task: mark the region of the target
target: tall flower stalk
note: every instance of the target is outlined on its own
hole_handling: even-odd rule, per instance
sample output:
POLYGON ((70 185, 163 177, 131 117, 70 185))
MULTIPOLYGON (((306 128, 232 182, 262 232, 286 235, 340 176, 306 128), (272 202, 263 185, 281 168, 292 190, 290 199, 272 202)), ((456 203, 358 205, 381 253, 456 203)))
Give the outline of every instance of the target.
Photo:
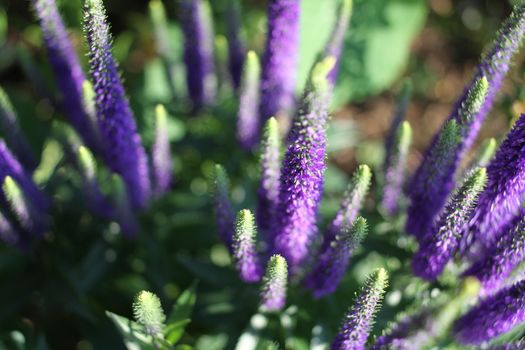
POLYGON ((466 150, 465 139, 473 127, 473 123, 477 122, 478 115, 486 103, 486 99, 489 88, 488 78, 482 76, 476 80, 458 105, 458 109, 443 127, 428 150, 420 166, 414 175, 410 185, 409 196, 411 203, 408 209, 407 228, 408 232, 420 239, 424 236, 443 207, 448 197, 455 185, 455 176, 458 165, 466 150), (449 140, 450 124, 454 123, 458 136, 449 140))
POLYGON ((479 203, 472 217, 468 231, 471 247, 471 252, 477 254, 478 249, 482 251, 493 245, 504 232, 506 227, 514 218, 520 212, 525 193, 525 156, 523 152, 525 145, 525 113, 516 122, 512 129, 500 146, 496 154, 487 167, 488 182, 485 190, 480 196, 479 203))
POLYGON ((261 125, 272 116, 277 118, 288 117, 294 109, 299 47, 299 30, 300 0, 268 0, 267 11, 268 25, 266 45, 263 60, 261 87, 260 118, 261 125))
POLYGON ((525 322, 525 279, 509 287, 504 289, 492 296, 485 298, 459 319, 455 322, 454 329, 455 337, 461 344, 478 345, 492 339, 510 330, 517 325, 525 322))
POLYGON ((160 196, 164 194, 169 190, 172 180, 172 172, 173 164, 168 131, 168 115, 163 105, 157 105, 155 109, 155 139, 152 150, 151 159, 152 166, 153 186, 154 192, 156 196, 160 196))
POLYGON ((388 275, 385 269, 380 268, 373 272, 367 279, 361 291, 355 300, 353 305, 344 317, 342 325, 337 335, 331 345, 331 350, 364 350, 370 331, 371 333, 375 315, 380 306, 386 288, 388 284, 388 275))
POLYGON ((214 33, 210 7, 207 0, 182 0, 180 4, 182 29, 184 33, 184 59, 186 66, 186 70, 188 91, 195 110, 205 106, 214 105, 217 92, 217 79, 215 71, 214 55, 214 33))
POLYGON ((257 144, 259 136, 259 125, 258 110, 260 98, 260 64, 257 55, 254 51, 248 51, 242 72, 239 94, 239 106, 237 122, 237 137, 241 146, 246 150, 250 150, 257 144))
POLYGON ((241 210, 238 214, 236 221, 236 227, 233 239, 233 253, 236 262, 236 266, 242 280, 246 282, 256 282, 260 280, 262 275, 262 270, 256 246, 257 232, 254 215, 248 210, 241 210))
POLYGON ((463 232, 474 209, 479 194, 483 189, 486 182, 486 168, 478 168, 468 175, 463 184, 454 194, 430 232, 422 238, 419 250, 414 257, 412 267, 415 274, 423 278, 430 280, 436 279, 441 273, 446 265, 453 257, 458 250, 463 232))
POLYGON ((286 298, 288 279, 288 267, 285 258, 279 255, 274 255, 270 257, 267 265, 265 274, 262 281, 261 300, 261 310, 267 312, 274 312, 283 309, 286 303, 286 298))
POLYGON ((324 53, 326 57, 336 57, 336 62, 333 68, 328 75, 329 82, 334 86, 336 85, 338 73, 344 47, 344 42, 352 13, 353 0, 343 0, 340 5, 337 18, 329 40, 325 48, 324 53))
POLYGON ((330 85, 326 78, 328 72, 332 69, 335 62, 334 58, 328 58, 317 64, 313 70, 309 84, 302 100, 302 106, 294 122, 290 132, 287 150, 284 157, 281 175, 280 190, 278 211, 279 219, 277 233, 275 239, 275 251, 286 258, 292 273, 296 273, 307 257, 309 249, 317 232, 317 213, 323 190, 326 150, 326 131, 328 115, 328 97, 330 90, 330 85))
POLYGON ((84 28, 89 50, 88 54, 94 91, 96 95, 96 117, 103 143, 103 153, 106 164, 115 172, 121 175, 126 185, 130 199, 135 208, 144 208, 150 199, 151 189, 147 157, 137 130, 136 124, 125 93, 118 70, 117 64, 111 52, 112 46, 112 39, 106 19, 106 15, 102 0, 86 0, 84 15, 84 28))
POLYGON ((55 0, 32 0, 36 15, 43 33, 44 42, 47 49, 49 60, 62 98, 61 103, 66 117, 89 147, 97 151, 102 149, 98 128, 93 116, 85 109, 84 102, 84 97, 83 84, 87 80, 80 64, 61 17, 60 17, 55 0))

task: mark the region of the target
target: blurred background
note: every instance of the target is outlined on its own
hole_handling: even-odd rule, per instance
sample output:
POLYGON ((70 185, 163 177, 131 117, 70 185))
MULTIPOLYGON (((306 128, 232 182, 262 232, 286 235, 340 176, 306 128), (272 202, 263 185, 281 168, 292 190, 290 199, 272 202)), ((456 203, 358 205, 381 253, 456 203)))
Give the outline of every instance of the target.
MULTIPOLYGON (((27 348, 52 349, 123 349, 119 335, 102 312, 106 310, 129 316, 132 297, 141 289, 155 290, 166 307, 195 280, 199 280, 197 305, 185 338, 198 349, 232 348, 257 306, 257 286, 247 287, 237 281, 226 251, 218 242, 208 201, 207 175, 215 163, 224 163, 232 178, 234 202, 240 207, 250 207, 254 202, 258 166, 253 155, 242 152, 234 142, 236 98, 226 83, 221 89, 221 104, 195 118, 189 116, 185 100, 171 95, 165 73, 157 54, 147 1, 105 0, 114 38, 114 54, 119 62, 128 95, 146 145, 151 145, 153 136, 153 108, 158 103, 165 104, 170 114, 169 131, 173 145, 175 181, 172 193, 157 202, 140 218, 142 230, 137 241, 122 240, 115 227, 85 213, 77 191, 78 181, 60 161, 49 137, 54 121, 63 119, 56 107, 56 90, 39 29, 27 0, 0 0, 0 83, 12 99, 22 126, 37 154, 43 155, 40 173, 57 204, 53 232, 29 255, 0 247, 0 337, 11 350, 22 337, 27 348)), ((327 173, 326 198, 322 211, 328 219, 335 210, 350 173, 362 162, 378 168, 382 162, 383 143, 395 106, 395 97, 405 79, 410 79, 415 89, 407 114, 414 131, 414 142, 409 163, 412 170, 418 163, 422 152, 449 113, 453 103, 469 80, 481 52, 511 9, 511 2, 486 0, 356 0, 333 106, 333 121, 328 133, 330 166, 327 173)), ((393 284, 377 322, 376 333, 402 308, 410 304, 421 285, 409 279, 406 266, 410 252, 400 248, 399 233, 370 217, 374 233, 353 260, 355 266, 333 299, 313 303, 299 291, 289 297, 305 313, 292 316, 300 321, 294 330, 295 348, 299 350, 315 324, 321 323, 333 332, 359 283, 376 266, 388 266, 398 279, 399 289, 393 284), (403 290, 403 298, 394 292, 403 290)), ((301 31, 300 91, 312 62, 329 35, 338 0, 303 0, 301 31)), ((494 109, 484 127, 480 138, 504 136, 514 118, 525 110, 525 55, 521 54, 515 62, 494 109)), ((265 0, 243 0, 242 4, 244 32, 248 47, 262 53, 264 44, 265 0)), ((86 67, 85 44, 82 33, 82 0, 57 0, 72 39, 86 67)), ((176 0, 166 0, 173 54, 180 60, 182 56, 182 42, 176 0)), ((212 0, 216 35, 225 35, 225 0, 212 0)), ((184 96, 184 68, 180 66, 177 78, 178 95, 184 96)))

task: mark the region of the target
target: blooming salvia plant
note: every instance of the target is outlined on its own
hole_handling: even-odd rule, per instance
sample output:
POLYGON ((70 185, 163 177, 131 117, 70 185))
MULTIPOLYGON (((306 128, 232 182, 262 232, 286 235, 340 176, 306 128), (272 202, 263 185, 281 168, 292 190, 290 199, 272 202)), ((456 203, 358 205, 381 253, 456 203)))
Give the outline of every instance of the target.
POLYGON ((511 329, 515 326, 525 321, 525 279, 481 301, 464 315, 456 321, 454 328, 455 336, 460 343, 467 344, 478 345, 495 337, 511 329))
POLYGON ((422 238, 419 250, 414 257, 412 264, 413 270, 416 275, 429 280, 434 280, 440 275, 446 265, 453 257, 458 250, 464 229, 475 206, 479 193, 482 191, 486 181, 486 168, 479 168, 472 171, 466 178, 464 182, 452 197, 432 229, 426 236, 422 238))
POLYGON ((60 17, 55 0, 32 0, 36 15, 43 33, 44 40, 48 53, 49 61, 53 70, 61 96, 61 103, 64 110, 64 113, 77 132, 88 146, 94 150, 101 151, 102 146, 97 126, 93 116, 85 107, 84 103, 85 99, 84 84, 87 79, 80 64, 61 17, 60 17))
POLYGON ((217 80, 213 55, 214 51, 214 37, 210 6, 207 0, 183 0, 180 2, 181 20, 185 40, 184 59, 186 66, 186 71, 188 92, 193 104, 193 108, 196 110, 205 106, 214 105, 217 92, 217 80))
POLYGON ((236 262, 236 266, 242 280, 246 282, 256 282, 261 279, 262 271, 261 265, 257 251, 256 242, 257 235, 254 215, 248 210, 242 210, 237 214, 235 234, 233 238, 233 252, 236 262))
POLYGON ((267 5, 268 23, 266 46, 262 62, 260 113, 261 126, 269 118, 273 116, 279 119, 290 116, 294 108, 295 102, 295 92, 297 76, 297 69, 299 46, 299 30, 300 0, 270 0, 267 5))
POLYGON ((281 310, 285 306, 288 280, 288 268, 287 261, 281 255, 272 255, 268 261, 265 273, 262 281, 261 298, 260 307, 262 311, 269 312, 273 312, 281 310))
POLYGON ((408 210, 407 231, 420 239, 426 235, 430 225, 442 208, 454 186, 456 170, 464 152, 464 139, 484 104, 489 88, 487 77, 480 76, 469 89, 463 100, 458 104, 457 117, 449 119, 436 137, 436 141, 432 144, 411 182, 409 194, 411 204, 408 210))
POLYGON ((259 136, 259 123, 258 112, 260 97, 259 98, 260 70, 260 64, 257 55, 254 51, 248 51, 242 72, 239 94, 239 107, 237 125, 237 137, 241 146, 246 149, 251 149, 257 144, 259 136))
POLYGON ((362 289, 355 299, 354 304, 346 314, 339 332, 331 344, 331 350, 357 350, 364 349, 373 325, 375 315, 380 306, 385 290, 388 285, 388 275, 385 269, 380 268, 372 273, 366 280, 362 289))
POLYGON ((118 70, 117 64, 112 54, 112 39, 106 17, 105 9, 101 0, 87 0, 85 4, 84 17, 84 29, 89 49, 89 58, 93 87, 96 97, 96 118, 102 139, 103 147, 103 156, 107 165, 115 172, 121 175, 126 185, 130 200, 135 208, 144 208, 150 199, 151 189, 147 157, 137 130, 136 124, 125 93, 118 70))

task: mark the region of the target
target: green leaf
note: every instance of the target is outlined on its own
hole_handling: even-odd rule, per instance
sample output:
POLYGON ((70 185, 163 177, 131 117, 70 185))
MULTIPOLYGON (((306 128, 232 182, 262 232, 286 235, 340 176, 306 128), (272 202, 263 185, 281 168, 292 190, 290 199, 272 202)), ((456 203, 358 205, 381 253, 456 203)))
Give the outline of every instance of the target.
POLYGON ((425 21, 427 10, 424 0, 355 0, 353 15, 345 44, 344 52, 342 56, 338 82, 335 92, 334 105, 340 105, 351 100, 360 100, 368 96, 376 94, 389 87, 396 80, 407 63, 409 58, 411 43, 422 27, 425 21))
POLYGON ((129 350, 135 350, 139 349, 144 350, 154 350, 158 349, 151 344, 152 340, 151 336, 147 335, 143 333, 143 327, 135 322, 128 319, 124 317, 114 314, 106 310, 106 315, 111 319, 117 328, 120 334, 122 335, 124 343, 129 350))
POLYGON ((190 287, 181 294, 173 306, 172 311, 168 319, 164 332, 167 341, 173 345, 181 338, 184 333, 185 328, 191 321, 190 317, 196 301, 196 283, 193 283, 190 287))

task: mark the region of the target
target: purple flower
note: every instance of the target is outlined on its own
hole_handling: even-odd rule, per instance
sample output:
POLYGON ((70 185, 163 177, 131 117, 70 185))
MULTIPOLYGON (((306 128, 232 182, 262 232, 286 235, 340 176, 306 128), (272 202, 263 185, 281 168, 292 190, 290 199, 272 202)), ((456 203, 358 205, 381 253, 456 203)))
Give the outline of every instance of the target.
POLYGON ((469 237, 472 241, 471 251, 482 250, 493 245, 500 235, 504 233, 504 229, 520 211, 525 193, 525 157, 523 152, 525 148, 525 114, 520 117, 499 148, 494 158, 487 167, 488 183, 486 188, 480 196, 479 203, 473 215, 469 225, 469 237))
POLYGON ((262 269, 256 246, 257 229, 255 223, 255 219, 252 213, 248 210, 241 210, 237 217, 235 234, 233 238, 233 253, 238 271, 242 280, 246 282, 256 282, 260 280, 262 275, 262 269))
POLYGON ((286 259, 279 255, 273 255, 269 259, 262 282, 261 299, 261 310, 267 312, 272 312, 281 310, 286 305, 286 297, 288 278, 288 269, 286 259))
POLYGON ((230 186, 228 177, 223 167, 219 165, 216 165, 212 181, 212 193, 217 227, 219 235, 222 241, 231 253, 233 250, 234 220, 234 214, 229 195, 230 186))
POLYGON ((299 30, 300 0, 269 0, 267 11, 268 25, 266 47, 263 59, 261 85, 260 121, 261 125, 269 118, 273 116, 279 119, 286 117, 293 111, 295 102, 294 94, 296 86, 299 48, 299 30))
POLYGON ((367 224, 364 218, 358 217, 351 228, 346 227, 338 234, 333 239, 324 251, 321 251, 315 259, 315 264, 311 271, 305 280, 305 286, 312 291, 315 298, 319 298, 335 291, 346 272, 351 257, 353 253, 367 233, 367 224))
POLYGON ((153 187, 156 196, 160 196, 168 191, 170 187, 172 179, 172 157, 168 132, 168 117, 164 106, 158 105, 155 110, 155 139, 152 150, 152 173, 154 181, 153 187))
POLYGON ((35 10, 36 15, 43 33, 44 42, 46 46, 50 63, 62 98, 61 102, 64 113, 70 122, 87 145, 91 148, 97 151, 101 151, 101 146, 99 134, 94 116, 89 114, 84 105, 84 98, 83 85, 86 80, 86 78, 62 20, 58 11, 55 0, 32 0, 35 10))
POLYGON ((241 77, 245 61, 246 51, 242 28, 241 11, 239 0, 228 0, 227 17, 226 23, 227 27, 227 35, 229 51, 229 69, 235 89, 239 89, 241 82, 241 77))
POLYGON ((215 73, 215 66, 213 54, 214 50, 214 34, 210 8, 209 3, 205 0, 182 0, 180 3, 182 28, 184 33, 184 60, 186 65, 187 81, 188 90, 195 110, 205 106, 214 104, 217 91, 217 79, 215 73))
MULTIPOLYGON (((6 227, 5 236, 11 236, 20 228, 23 233, 27 233, 31 236, 40 239, 48 228, 49 224, 47 216, 49 205, 48 199, 43 195, 33 182, 31 178, 22 167, 6 146, 2 139, 0 142, 0 183, 2 184, 1 201, 7 207, 9 211, 16 220, 18 227, 14 226, 10 233, 8 229, 9 218, 3 223, 6 227)), ((17 241, 16 243, 23 243, 25 242, 17 241)), ((24 239, 20 234, 19 238, 24 239)))
POLYGON ((259 97, 260 71, 260 66, 258 58, 255 52, 249 51, 245 62, 242 77, 239 94, 239 107, 237 123, 237 137, 242 147, 247 150, 252 149, 258 141, 259 133, 259 121, 258 117, 259 97))
POLYGON ((369 189, 371 181, 372 175, 370 168, 366 165, 360 165, 353 175, 346 191, 343 196, 343 200, 334 218, 326 230, 320 250, 322 252, 327 250, 337 235, 342 233, 346 229, 350 229, 357 217, 369 189))
POLYGON ((479 194, 483 189, 486 182, 486 168, 478 168, 471 172, 466 178, 462 185, 451 198, 451 199, 429 233, 422 238, 419 250, 414 257, 412 264, 412 268, 415 274, 420 277, 431 281, 436 279, 441 273, 446 265, 453 257, 458 250, 462 233, 474 209, 479 194))
POLYGON ((324 51, 325 57, 335 57, 336 61, 335 65, 328 75, 329 82, 334 86, 336 85, 341 56, 344 46, 344 41, 352 13, 352 0, 343 0, 339 7, 337 19, 328 42, 324 51))
POLYGON ((268 246, 269 252, 274 243, 276 224, 277 212, 279 201, 280 177, 281 172, 280 167, 281 140, 278 121, 272 117, 266 123, 263 137, 261 143, 260 169, 261 177, 257 195, 257 220, 258 226, 268 246))
POLYGON ((302 101, 302 106, 289 134, 288 148, 283 161, 281 176, 278 212, 279 218, 277 233, 275 239, 275 251, 285 257, 290 267, 291 272, 295 274, 307 257, 310 246, 317 233, 316 223, 319 204, 322 196, 326 151, 326 128, 328 116, 328 98, 330 87, 325 75, 333 68, 334 58, 329 58, 317 64, 312 72, 312 76, 302 101))
POLYGON ((115 172, 121 175, 127 187, 134 208, 144 208, 150 198, 151 190, 147 157, 141 142, 140 136, 137 132, 137 128, 118 72, 117 64, 111 53, 112 39, 106 19, 105 10, 101 0, 86 0, 85 5, 84 25, 89 49, 89 56, 93 86, 96 96, 96 116, 104 146, 103 153, 106 164, 115 172))
POLYGON ((442 129, 436 136, 432 144, 427 150, 426 154, 419 168, 413 176, 409 190, 409 195, 411 203, 408 209, 408 215, 406 228, 408 232, 414 235, 419 239, 425 236, 432 223, 443 207, 455 184, 454 177, 460 161, 465 151, 464 141, 476 121, 481 110, 484 106, 489 87, 488 80, 483 76, 475 81, 464 97, 457 106, 458 110, 453 113, 442 129), (456 137, 451 138, 452 124, 453 122, 458 133, 456 137))
POLYGON ((525 322, 525 279, 510 287, 506 288, 491 296, 482 300, 468 312, 455 322, 454 331, 456 339, 462 344, 468 344, 477 345, 494 338, 510 330, 514 327, 525 322))
POLYGON ((388 215, 393 216, 399 213, 403 189, 405 185, 406 177, 407 160, 410 146, 412 139, 412 129, 409 123, 405 121, 397 131, 397 136, 394 143, 392 144, 391 149, 387 151, 389 154, 388 158, 385 162, 384 184, 383 189, 382 206, 386 211, 388 215))
POLYGON ((491 294, 503 286, 503 282, 511 275, 513 271, 521 262, 525 260, 525 210, 522 209, 513 221, 515 221, 511 226, 499 239, 496 243, 494 248, 488 251, 487 254, 480 257, 463 275, 476 277, 481 282, 483 294, 491 294))
POLYGON ((37 164, 33 153, 26 138, 20 129, 15 110, 14 109, 9 98, 3 89, 0 86, 0 130, 5 138, 5 141, 24 167, 31 172, 36 168, 37 164))
POLYGON ((361 291, 354 302, 354 304, 344 317, 343 323, 337 335, 331 345, 331 350, 364 350, 367 339, 372 328, 375 315, 380 306, 381 301, 388 283, 388 275, 385 269, 380 268, 373 272, 367 279, 361 291))

